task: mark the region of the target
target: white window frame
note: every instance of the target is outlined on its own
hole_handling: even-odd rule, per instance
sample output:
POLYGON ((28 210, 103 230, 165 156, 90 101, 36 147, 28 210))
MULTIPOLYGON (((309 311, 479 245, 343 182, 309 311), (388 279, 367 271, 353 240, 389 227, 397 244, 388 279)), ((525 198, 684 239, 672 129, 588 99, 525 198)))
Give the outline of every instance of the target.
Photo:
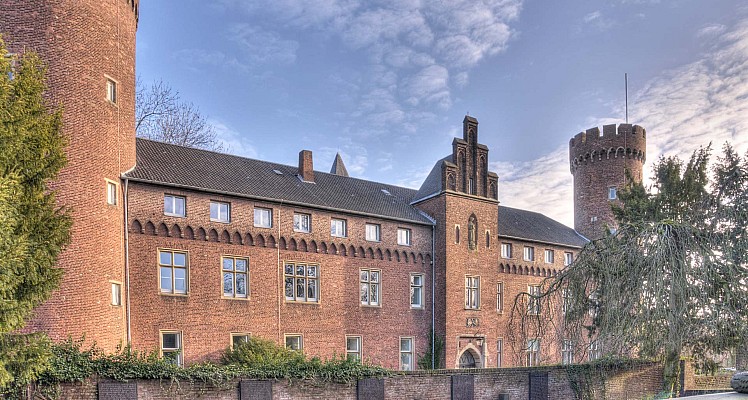
POLYGON ((110 77, 105 76, 106 80, 105 89, 106 93, 105 98, 111 103, 117 105, 118 95, 117 90, 118 82, 110 77))
POLYGON ((415 342, 414 337, 399 337, 399 351, 400 355, 399 360, 399 370, 404 371, 413 371, 415 368, 415 361, 414 357, 415 353, 415 342), (410 360, 409 365, 403 362, 403 356, 409 356, 410 360), (403 343, 409 343, 409 348, 404 350, 403 343))
POLYGON ((169 249, 163 248, 159 248, 157 251, 157 263, 159 270, 159 286, 161 294, 182 295, 187 295, 189 292, 189 253, 184 250, 169 249), (180 265, 176 263, 175 258, 176 253, 184 256, 184 265, 180 265), (177 290, 177 280, 184 280, 184 290, 177 290), (170 253, 169 263, 164 263, 161 257, 163 254, 170 253), (170 287, 166 289, 163 284, 165 278, 169 279, 170 287), (177 278, 177 272, 183 270, 184 276, 183 278, 177 278), (171 270, 168 277, 164 276, 163 273, 167 269, 171 270))
POLYGON ((165 194, 164 197, 164 215, 176 217, 186 217, 186 197, 177 195, 165 194), (181 214, 177 212, 177 203, 180 199, 182 203, 182 212, 181 214), (170 205, 172 212, 167 211, 167 204, 170 203, 172 204, 170 205))
POLYGON ((397 241, 398 245, 405 246, 410 246, 411 244, 411 230, 407 228, 397 228, 397 241))
POLYGON ((251 335, 250 333, 242 332, 234 332, 230 333, 230 345, 233 350, 238 342, 242 342, 246 343, 248 342, 251 335))
POLYGON ((573 252, 564 252, 564 266, 568 266, 572 264, 573 262, 574 256, 573 252))
POLYGON ((532 246, 524 246, 523 253, 523 260, 526 261, 534 261, 534 247, 532 246))
POLYGON ((362 336, 358 335, 345 335, 346 345, 346 359, 353 359, 359 362, 363 360, 362 355, 362 336), (351 348, 350 346, 351 342, 355 344, 357 348, 351 348))
POLYGON ((183 336, 181 331, 175 330, 160 330, 159 333, 160 347, 159 355, 162 359, 166 358, 164 354, 169 354, 174 353, 175 355, 173 359, 177 366, 183 366, 184 349, 183 336), (172 335, 176 335, 176 347, 170 347, 168 348, 164 347, 164 335, 172 335))
POLYGON ((122 283, 115 281, 110 281, 111 285, 111 306, 122 306, 122 283))
POLYGON ((286 302, 305 303, 319 303, 320 295, 320 274, 321 268, 319 264, 302 262, 286 261, 284 264, 284 296, 286 302), (299 296, 297 290, 299 285, 303 285, 303 296, 299 296), (292 283, 292 294, 290 297, 287 290, 289 281, 292 283), (303 274, 300 274, 298 268, 303 266, 303 274), (310 289, 313 290, 313 296, 310 296, 310 289), (289 274, 289 267, 293 268, 289 274), (314 285, 309 284, 314 281, 314 285), (314 271, 312 274, 310 271, 314 271))
POLYGON ((476 310, 480 309, 480 276, 465 275, 465 303, 464 305, 465 309, 471 309, 476 310))
POLYGON ((254 227, 267 228, 272 228, 273 212, 271 208, 258 207, 254 207, 254 227), (264 220, 267 219, 267 221, 264 220))
POLYGON ((359 289, 360 287, 359 297, 361 306, 374 307, 381 307, 382 301, 382 291, 381 287, 382 283, 382 274, 380 269, 364 268, 359 269, 359 289), (366 299, 362 298, 364 293, 366 293, 366 299), (372 277, 376 273, 376 280, 372 277))
POLYGON ((501 369, 503 362, 503 357, 504 341, 501 337, 497 339, 497 346, 496 350, 497 350, 496 356, 497 360, 497 367, 501 369))
POLYGON ((293 229, 295 232, 306 233, 310 233, 312 230, 312 218, 311 214, 303 213, 296 213, 296 211, 293 215, 293 229))
POLYGON ((347 221, 344 219, 335 218, 331 218, 331 222, 330 233, 331 237, 339 237, 343 238, 347 237, 347 221))
POLYGON ((538 366, 540 362, 540 338, 533 338, 527 340, 527 346, 525 350, 526 354, 525 361, 525 366, 529 367, 538 366))
POLYGON ((574 342, 569 339, 562 340, 561 355, 562 365, 568 365, 574 363, 574 342))
POLYGON ((588 350, 588 357, 589 361, 593 361, 597 360, 601 358, 601 352, 599 342, 596 340, 594 340, 589 343, 588 350))
POLYGON ((503 281, 497 283, 497 310, 500 314, 504 312, 504 294, 505 286, 503 281))
POLYGON ((571 289, 567 288, 562 288, 562 315, 566 315, 570 310, 571 302, 571 289))
POLYGON ((608 199, 611 200, 616 200, 617 198, 617 189, 615 186, 612 186, 608 187, 608 199))
POLYGON ((223 255, 221 258, 221 277, 222 297, 228 299, 249 299, 250 295, 250 262, 249 257, 243 256, 223 255), (244 276, 245 284, 245 293, 243 294, 238 293, 238 278, 244 276), (226 278, 229 274, 231 277, 232 291, 229 293, 226 292, 226 278), (239 263, 240 261, 245 263, 244 271, 240 268, 239 263), (228 260, 231 262, 230 266, 226 264, 228 260))
POLYGON ((502 242, 501 245, 501 258, 508 259, 512 258, 512 244, 510 243, 502 242))
POLYGON ((554 250, 550 249, 545 249, 544 254, 544 260, 546 264, 554 264, 555 254, 554 250))
POLYGON ((105 178, 106 186, 106 201, 108 205, 118 205, 118 184, 111 180, 105 178))
POLYGON ((414 309, 424 309, 424 274, 416 273, 410 273, 410 307, 414 309), (420 280, 420 283, 415 281, 420 280), (414 303, 414 299, 416 300, 414 303))
POLYGON ((538 297, 541 291, 541 285, 528 285, 528 314, 533 315, 539 315, 541 311, 540 299, 538 297))
POLYGON ((365 223, 365 241, 380 242, 381 240, 381 224, 365 223))
POLYGON ((284 346, 289 349, 302 352, 304 348, 303 334, 293 333, 291 334, 284 334, 284 346), (292 342, 289 346, 289 339, 293 341, 297 341, 297 347, 292 342))
POLYGON ((210 216, 210 220, 214 222, 229 223, 231 219, 231 208, 230 203, 227 202, 211 200, 209 208, 210 216), (216 211, 215 216, 214 215, 214 210, 216 211))

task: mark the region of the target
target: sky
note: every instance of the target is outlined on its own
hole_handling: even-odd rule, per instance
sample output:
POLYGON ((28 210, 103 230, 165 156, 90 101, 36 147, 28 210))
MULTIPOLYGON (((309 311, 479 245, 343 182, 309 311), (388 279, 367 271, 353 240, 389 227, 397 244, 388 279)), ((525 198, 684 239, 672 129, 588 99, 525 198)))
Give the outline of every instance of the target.
POLYGON ((544 0, 212 0, 141 0, 137 40, 136 73, 145 84, 162 79, 205 114, 231 154, 296 166, 300 149, 313 150, 315 170, 328 172, 339 151, 351 176, 418 189, 436 161, 451 153, 452 138, 462 136, 462 120, 467 113, 479 120, 478 141, 489 146, 489 168, 499 175, 499 200, 503 205, 537 211, 573 227, 573 190, 568 158, 568 140, 580 131, 604 124, 625 122, 624 72, 628 74, 628 120, 647 129, 646 181, 656 160, 663 155, 687 159, 694 150, 712 143, 716 155, 727 140, 743 155, 748 151, 748 3, 738 0, 544 0))

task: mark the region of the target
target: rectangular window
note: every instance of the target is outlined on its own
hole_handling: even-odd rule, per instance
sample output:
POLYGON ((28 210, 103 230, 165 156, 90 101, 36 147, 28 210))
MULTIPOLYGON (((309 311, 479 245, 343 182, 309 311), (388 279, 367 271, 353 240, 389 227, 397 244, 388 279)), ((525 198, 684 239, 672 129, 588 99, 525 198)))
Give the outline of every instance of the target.
POLYGON ((186 252, 169 250, 159 250, 160 289, 161 293, 176 294, 186 294, 188 287, 188 258, 186 252))
POLYGON ((499 338, 497 341, 497 348, 496 352, 497 362, 497 367, 502 367, 503 361, 503 338, 499 338))
POLYGON ((544 253, 545 257, 545 263, 551 264, 554 263, 554 251, 549 249, 546 249, 544 253))
POLYGON ((354 360, 361 361, 362 357, 362 351, 361 347, 362 341, 361 336, 346 336, 346 358, 354 360))
POLYGON ((319 301, 319 265, 302 263, 286 262, 284 269, 284 277, 285 297, 286 301, 301 302, 310 302, 315 303, 319 301))
POLYGON ((568 266, 572 264, 573 260, 573 253, 571 252, 565 252, 564 255, 564 266, 568 266))
POLYGON ((360 297, 361 305, 370 306, 378 306, 382 303, 380 298, 381 294, 380 288, 381 282, 381 270, 365 269, 360 269, 360 297))
POLYGON ((227 223, 230 222, 230 204, 225 202, 211 201, 210 204, 210 219, 211 221, 227 223))
POLYGON ((186 202, 185 197, 180 196, 168 195, 164 195, 164 214, 166 215, 180 217, 185 217, 185 206, 186 202))
POLYGON ((512 244, 510 243, 502 243, 501 246, 501 257, 507 259, 512 258, 512 244))
POLYGON ((117 102, 117 85, 115 81, 111 79, 107 78, 106 85, 106 96, 107 100, 111 102, 116 104, 117 102))
POLYGON ((498 284, 497 282, 497 310, 499 313, 503 313, 504 309, 504 303, 503 299, 504 295, 504 286, 503 282, 499 282, 498 284))
POLYGON ((110 181, 106 181, 107 193, 107 204, 112 205, 116 205, 117 203, 117 184, 113 182, 110 181))
POLYGON ((303 336, 299 334, 286 334, 285 337, 285 347, 289 349, 299 351, 303 351, 303 336))
POLYGON ((397 230, 397 237, 398 245, 410 246, 411 244, 411 229, 399 228, 397 230))
POLYGON ((376 224, 366 224, 365 227, 365 239, 368 241, 374 241, 379 242, 380 240, 380 225, 376 224))
POLYGON ((410 371, 414 370, 414 345, 412 337, 400 337, 400 370, 406 371, 410 371))
POLYGON ((539 337, 534 339, 529 339, 527 342, 526 353, 525 366, 531 367, 539 365, 540 357, 540 341, 539 337))
POLYGON ((602 356, 601 355, 600 347, 597 341, 591 341, 589 345, 589 350, 588 354, 589 358, 589 361, 593 361, 598 359, 602 356))
POLYGON ((566 339, 562 341, 562 346, 561 355, 563 365, 568 365, 574 363, 573 351, 574 343, 570 340, 566 339))
POLYGON ((294 231, 299 232, 303 232, 307 233, 311 232, 311 215, 309 214, 298 213, 294 213, 293 219, 293 223, 294 231))
POLYGON ((243 343, 247 343, 249 340, 249 336, 251 336, 247 333, 231 333, 231 342, 232 348, 236 348, 239 345, 243 343))
POLYGON ((571 289, 567 288, 563 288, 562 291, 562 314, 565 315, 570 311, 571 301, 571 289))
POLYGON ((254 207, 254 226, 257 227, 268 228, 272 227, 272 210, 266 208, 254 207))
POLYGON ((111 300, 111 304, 115 306, 122 306, 121 285, 122 284, 113 282, 111 284, 111 293, 112 295, 111 300))
POLYGON ((615 187, 609 187, 608 190, 608 199, 611 200, 615 200, 617 197, 617 188, 615 187))
POLYGON ((529 285, 528 288, 529 297, 528 302, 528 314, 534 315, 538 315, 540 312, 540 301, 539 297, 541 292, 541 288, 540 285, 529 285))
POLYGON ((424 308, 423 283, 423 274, 410 274, 410 302, 411 308, 424 308))
POLYGON ((480 309, 480 276, 465 276, 465 309, 480 309))
POLYGON ((244 257, 222 256, 223 296, 231 298, 247 298, 249 295, 249 259, 244 257))
POLYGON ((525 246, 524 249, 524 260, 527 261, 534 261, 534 248, 530 246, 525 246))
POLYGON ((183 357, 182 336, 181 332, 175 331, 161 331, 160 334, 161 338, 160 342, 161 342, 160 354, 163 359, 175 365, 182 366, 183 364, 183 357))
POLYGON ((346 220, 340 219, 336 219, 332 218, 331 221, 330 234, 334 237, 347 237, 347 225, 346 220))

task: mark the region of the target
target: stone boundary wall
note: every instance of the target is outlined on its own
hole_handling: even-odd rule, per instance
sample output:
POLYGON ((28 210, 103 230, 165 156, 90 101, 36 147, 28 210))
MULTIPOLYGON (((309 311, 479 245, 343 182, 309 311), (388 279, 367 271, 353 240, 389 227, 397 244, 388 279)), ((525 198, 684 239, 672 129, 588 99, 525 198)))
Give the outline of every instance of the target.
MULTIPOLYGON (((367 379, 351 385, 331 384, 321 386, 304 383, 290 383, 284 380, 270 381, 237 380, 218 387, 200 383, 141 380, 125 383, 93 378, 81 383, 62 384, 59 400, 163 400, 171 399, 184 400, 283 400, 292 399, 307 400, 330 399, 354 400, 415 399, 451 400, 481 400, 485 399, 514 400, 571 400, 577 397, 570 383, 566 366, 553 367, 420 371, 399 374, 381 379, 367 379)), ((627 370, 609 372, 607 380, 590 384, 589 391, 595 399, 639 400, 660 392, 662 381, 662 365, 648 362, 627 370)))

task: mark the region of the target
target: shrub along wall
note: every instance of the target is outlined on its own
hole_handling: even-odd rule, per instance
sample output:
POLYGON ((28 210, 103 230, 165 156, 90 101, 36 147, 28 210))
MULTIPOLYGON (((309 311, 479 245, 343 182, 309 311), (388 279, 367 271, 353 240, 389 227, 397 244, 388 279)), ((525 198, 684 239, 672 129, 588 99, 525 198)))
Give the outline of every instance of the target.
POLYGON ((308 381, 271 381, 233 380, 217 386, 197 381, 137 380, 126 383, 93 377, 78 383, 65 383, 60 385, 57 398, 61 400, 94 400, 117 399, 160 400, 164 399, 191 400, 266 400, 297 399, 305 400, 328 399, 359 400, 395 399, 480 400, 485 399, 518 400, 612 399, 621 400, 646 398, 659 392, 662 385, 662 366, 656 363, 636 362, 617 362, 554 367, 420 371, 398 374, 381 378, 364 379, 352 384, 327 383, 318 385, 308 381))

